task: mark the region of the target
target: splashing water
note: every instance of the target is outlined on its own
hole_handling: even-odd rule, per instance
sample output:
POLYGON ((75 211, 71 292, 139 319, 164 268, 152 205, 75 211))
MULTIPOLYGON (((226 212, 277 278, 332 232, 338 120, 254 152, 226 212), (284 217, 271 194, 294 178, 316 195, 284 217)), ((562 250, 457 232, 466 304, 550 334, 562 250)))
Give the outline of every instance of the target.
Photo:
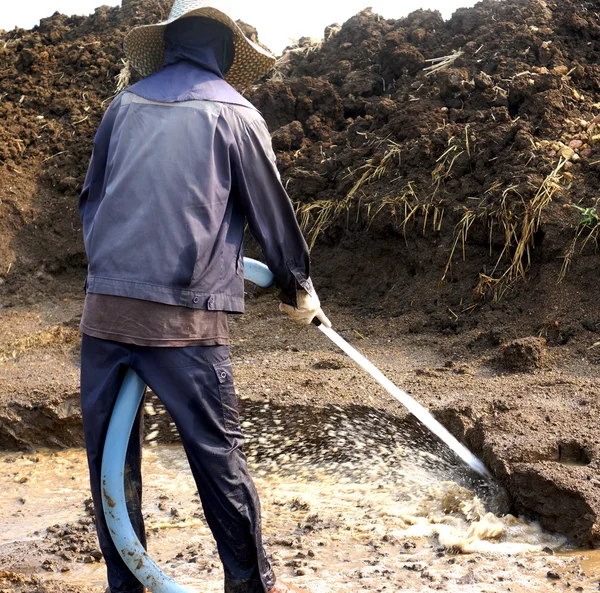
POLYGON ((446 428, 434 418, 430 412, 405 392, 399 388, 393 383, 374 365, 331 328, 319 324, 318 329, 331 340, 377 381, 388 393, 403 405, 434 434, 440 438, 455 454, 480 475, 487 478, 491 477, 487 469, 481 461, 452 435, 446 428))
MULTIPOLYGON (((332 406, 319 410, 300 407, 283 407, 244 400, 240 409, 247 440, 245 448, 262 501, 265 545, 272 555, 276 574, 316 593, 335 593, 349 590, 392 591, 506 591, 509 583, 513 591, 548 591, 547 572, 569 572, 570 583, 585 582, 575 559, 544 555, 543 550, 561 550, 564 540, 544 533, 538 526, 505 514, 508 502, 502 489, 466 468, 414 421, 401 420, 366 407, 341 408, 332 406)), ((0 534, 0 565, 14 571, 29 562, 28 572, 35 572, 30 558, 38 558, 38 566, 45 556, 25 555, 32 545, 56 560, 56 574, 38 568, 37 574, 53 578, 62 568, 60 554, 74 539, 43 530, 55 523, 77 530, 84 519, 83 502, 87 495, 86 463, 82 450, 19 456, 0 455, 2 501, 0 522, 11 527, 8 535, 0 534)), ((184 453, 179 447, 159 446, 144 451, 145 515, 151 556, 169 573, 185 586, 207 593, 222 591, 222 570, 210 532, 204 520, 184 453)), ((84 564, 85 553, 76 552, 67 572, 59 574, 61 582, 96 586, 99 592, 104 583, 102 564, 84 564)), ((86 545, 95 542, 92 525, 87 524, 86 545)))

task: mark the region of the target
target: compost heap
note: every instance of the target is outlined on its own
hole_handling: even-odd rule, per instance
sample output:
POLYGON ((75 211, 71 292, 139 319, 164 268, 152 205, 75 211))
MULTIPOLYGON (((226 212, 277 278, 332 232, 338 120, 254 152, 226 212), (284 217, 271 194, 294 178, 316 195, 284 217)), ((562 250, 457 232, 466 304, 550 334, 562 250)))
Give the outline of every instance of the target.
MULTIPOLYGON (((336 245, 362 245, 365 234, 387 252, 384 268, 376 268, 374 289, 384 296, 401 280, 427 273, 426 281, 451 303, 468 307, 499 298, 546 262, 552 262, 554 280, 569 276, 569 267, 596 247, 599 216, 595 193, 598 183, 600 124, 598 18, 593 2, 483 1, 474 8, 458 10, 447 23, 433 11, 418 11, 400 20, 386 20, 366 9, 341 26, 327 27, 322 43, 307 39, 285 52, 267 80, 245 92, 262 111, 271 129, 282 175, 316 255, 336 245)), ((90 17, 51 16, 31 31, 19 29, 2 33, 0 84, 0 265, 5 300, 15 296, 34 301, 39 291, 52 292, 84 277, 85 260, 75 203, 91 151, 94 131, 116 88, 123 67, 122 38, 132 26, 165 18, 168 2, 128 0, 122 8, 101 7, 90 17)), ((325 288, 344 280, 334 268, 320 268, 330 279, 325 288)), ((361 274, 369 263, 358 258, 353 264, 361 274)))
MULTIPOLYGON (((599 217, 595 194, 598 183, 600 124, 598 45, 600 23, 593 2, 510 1, 485 1, 472 8, 459 10, 446 23, 436 11, 418 11, 400 20, 386 20, 366 9, 341 26, 327 27, 324 41, 305 39, 284 53, 268 80, 245 92, 263 113, 271 129, 282 175, 311 244, 330 246, 368 235, 390 248, 387 272, 401 259, 406 279, 426 268, 430 285, 459 283, 452 298, 468 306, 496 299, 535 270, 541 260, 555 262, 555 279, 567 276, 574 260, 596 247, 599 217)), ((56 291, 56 278, 64 286, 83 277, 85 261, 76 206, 97 125, 123 74, 122 38, 132 26, 165 18, 169 2, 128 0, 119 8, 100 7, 92 17, 51 16, 31 31, 19 29, 2 33, 0 87, 0 268, 5 296, 16 295, 31 300, 39 290, 56 291)), ((398 279, 389 274, 375 285, 381 294, 393 289, 398 279)))

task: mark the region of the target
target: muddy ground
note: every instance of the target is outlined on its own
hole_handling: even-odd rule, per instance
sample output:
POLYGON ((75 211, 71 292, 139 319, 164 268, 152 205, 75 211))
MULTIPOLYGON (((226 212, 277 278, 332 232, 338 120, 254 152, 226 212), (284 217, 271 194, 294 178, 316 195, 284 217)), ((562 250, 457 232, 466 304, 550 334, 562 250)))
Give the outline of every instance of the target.
MULTIPOLYGON (((579 557, 564 553, 561 539, 543 533, 539 525, 529 524, 509 514, 499 518, 487 512, 472 490, 456 483, 467 476, 416 447, 405 448, 394 433, 403 425, 366 413, 355 416, 330 407, 320 414, 303 415, 306 421, 318 420, 320 424, 302 432, 306 440, 296 448, 283 444, 290 438, 282 428, 290 411, 259 403, 251 410, 246 406, 242 415, 250 437, 247 448, 262 503, 265 542, 278 575, 318 593, 352 590, 387 591, 503 591, 592 590, 596 571, 579 557), (351 434, 354 449, 350 465, 345 455, 336 456, 333 446, 351 434), (282 422, 268 435, 263 432, 265 415, 273 422, 282 422)), ((0 473, 8 479, 10 495, 0 514, 11 526, 0 544, 0 563, 14 575, 4 575, 3 585, 22 583, 15 589, 50 591, 62 584, 80 591, 103 591, 104 567, 95 539, 86 486, 86 459, 82 450, 57 451, 41 450, 34 454, 0 454, 0 473), (63 497, 59 507, 50 496, 40 496, 40 490, 63 497), (25 536, 34 523, 48 525, 25 536), (31 575, 19 580, 17 573, 31 575)), ((186 588, 213 593, 222 590, 222 571, 181 448, 162 445, 146 449, 144 470, 146 500, 144 511, 151 555, 186 588)))
MULTIPOLYGON (((414 318, 384 318, 357 314, 332 302, 328 309, 338 331, 376 363, 393 380, 425 404, 458 437, 464 440, 485 462, 510 495, 507 507, 495 510, 538 521, 547 533, 566 535, 572 546, 590 548, 599 543, 600 481, 598 477, 598 367, 580 354, 584 345, 555 345, 516 328, 480 327, 455 334, 414 331, 414 318)), ((277 311, 275 294, 251 294, 248 314, 232 319, 232 353, 242 418, 259 418, 260 431, 247 425, 249 450, 254 451, 266 434, 282 424, 293 441, 318 441, 331 421, 331 406, 351 416, 377 441, 385 432, 414 435, 415 453, 423 446, 451 464, 456 460, 411 423, 403 424, 404 411, 313 328, 298 329, 277 311), (398 422, 384 431, 370 418, 373 414, 383 422, 398 422), (264 405, 278 410, 274 421, 264 405)), ((17 465, 7 467, 9 481, 29 490, 24 494, 11 485, 5 496, 12 504, 23 498, 16 511, 21 521, 33 510, 27 471, 20 466, 37 455, 47 460, 46 448, 80 447, 82 443, 78 397, 77 323, 82 303, 77 296, 30 307, 1 309, 0 449, 27 452, 9 456, 17 465)), ((596 567, 581 571, 577 559, 554 557, 550 551, 534 558, 505 552, 492 561, 486 553, 436 557, 440 538, 418 539, 412 562, 422 562, 414 580, 370 576, 367 591, 406 582, 416 590, 431 590, 468 583, 474 591, 485 584, 488 591, 518 590, 528 582, 532 590, 544 591, 546 586, 592 590, 596 567), (468 563, 479 576, 474 580, 462 572, 444 586, 442 562, 468 563), (548 578, 565 570, 570 571, 568 578, 548 578)), ((77 500, 75 518, 47 525, 43 518, 33 520, 37 532, 16 546, 0 545, 0 555, 14 573, 26 576, 4 576, 9 591, 84 591, 79 573, 89 569, 97 550, 90 520, 86 518, 83 492, 77 500), (55 585, 42 584, 50 577, 58 579, 55 585), (74 577, 73 589, 62 586, 74 577), (75 552, 63 551, 75 542, 75 552)), ((291 480, 301 493, 320 468, 302 453, 288 464, 292 479, 258 463, 259 485, 269 507, 291 480)), ((176 441, 176 432, 159 402, 150 398, 145 432, 158 432, 158 446, 176 441)), ((269 535, 276 542, 299 519, 287 515, 269 535)), ((274 543, 276 558, 283 548, 284 568, 298 554, 274 543)), ((176 562, 176 539, 159 558, 176 562)), ((76 479, 85 481, 85 466, 80 458, 76 479)), ((47 486, 51 493, 70 472, 63 469, 58 482, 47 486)), ((342 444, 350 453, 357 445, 357 438, 342 444)), ((317 554, 316 562, 334 562, 327 554, 317 554)), ((380 508, 370 493, 364 495, 373 509, 380 508)), ((399 551, 393 546, 383 551, 394 559, 399 551)), ((319 575, 337 591, 335 578, 319 575)), ((345 567, 346 586, 356 582, 345 567)), ((193 554, 205 560, 207 553, 196 548, 193 554)), ((359 463, 355 468, 368 476, 368 469, 359 463)), ((373 464, 381 458, 377 450, 372 452, 373 464)), ((400 462, 388 459, 390 472, 400 462)), ((337 483, 333 497, 342 497, 337 483)), ((4 518, 8 526, 19 519, 4 518)), ((353 542, 353 550, 361 550, 360 543, 353 542)), ((335 544, 330 553, 342 553, 335 544)))

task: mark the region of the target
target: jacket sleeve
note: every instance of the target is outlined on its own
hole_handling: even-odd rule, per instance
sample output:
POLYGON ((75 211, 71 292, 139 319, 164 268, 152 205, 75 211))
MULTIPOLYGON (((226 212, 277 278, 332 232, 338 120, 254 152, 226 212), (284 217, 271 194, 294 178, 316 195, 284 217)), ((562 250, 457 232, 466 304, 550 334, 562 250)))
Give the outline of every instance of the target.
POLYGON ((267 263, 274 275, 278 286, 295 307, 296 304, 296 287, 300 286, 311 295, 315 294, 310 275, 310 265, 309 250, 298 224, 292 203, 283 186, 279 175, 268 129, 264 120, 260 118, 247 128, 246 133, 239 146, 241 166, 240 174, 236 176, 238 196, 247 219, 250 231, 260 245, 267 263))

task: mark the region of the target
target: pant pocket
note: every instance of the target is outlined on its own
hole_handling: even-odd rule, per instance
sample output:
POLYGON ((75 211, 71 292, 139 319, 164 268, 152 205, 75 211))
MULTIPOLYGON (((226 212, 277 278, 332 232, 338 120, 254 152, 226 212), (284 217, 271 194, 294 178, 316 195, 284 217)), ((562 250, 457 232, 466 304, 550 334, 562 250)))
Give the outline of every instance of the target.
POLYGON ((219 391, 223 416, 224 425, 226 429, 239 431, 240 427, 238 408, 234 388, 232 367, 230 359, 222 362, 213 364, 213 366, 219 386, 219 391))

